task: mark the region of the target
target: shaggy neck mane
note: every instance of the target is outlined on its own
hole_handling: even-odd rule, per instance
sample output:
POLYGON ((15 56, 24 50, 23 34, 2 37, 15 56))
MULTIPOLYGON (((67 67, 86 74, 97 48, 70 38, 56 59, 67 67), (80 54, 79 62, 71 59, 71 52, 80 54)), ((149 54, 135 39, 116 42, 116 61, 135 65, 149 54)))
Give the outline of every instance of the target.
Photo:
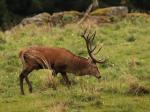
POLYGON ((75 71, 79 72, 80 70, 80 72, 84 69, 88 67, 89 64, 88 59, 82 57, 76 56, 75 55, 73 59, 73 63, 74 67, 73 65, 75 71))

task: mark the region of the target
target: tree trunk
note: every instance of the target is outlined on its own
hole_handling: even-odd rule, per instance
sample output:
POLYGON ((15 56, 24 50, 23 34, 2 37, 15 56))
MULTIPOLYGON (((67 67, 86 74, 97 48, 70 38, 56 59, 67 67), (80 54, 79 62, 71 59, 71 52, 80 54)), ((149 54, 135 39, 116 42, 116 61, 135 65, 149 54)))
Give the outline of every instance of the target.
POLYGON ((91 4, 86 11, 83 17, 84 18, 80 18, 82 19, 77 23, 80 24, 84 21, 85 21, 85 20, 88 16, 90 12, 98 8, 99 7, 99 3, 98 0, 92 0, 92 3, 91 4))
POLYGON ((99 1, 101 0, 92 0, 93 2, 92 1, 93 7, 92 11, 93 10, 94 10, 99 7, 99 1))

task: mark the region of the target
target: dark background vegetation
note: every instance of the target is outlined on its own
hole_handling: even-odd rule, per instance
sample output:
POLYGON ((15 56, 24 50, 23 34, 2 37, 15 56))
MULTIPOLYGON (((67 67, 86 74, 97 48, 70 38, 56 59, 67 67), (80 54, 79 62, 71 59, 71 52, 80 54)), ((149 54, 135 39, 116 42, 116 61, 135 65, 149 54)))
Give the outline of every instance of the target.
MULTIPOLYGON (((56 12, 67 10, 72 10, 85 11, 92 1, 93 0, 0 0, 0 27, 2 27, 4 28, 8 26, 9 25, 16 23, 22 18, 42 12, 47 12, 51 13, 56 12)), ((102 7, 115 6, 122 5, 129 6, 127 7, 131 10, 129 11, 136 10, 146 11, 148 12, 150 8, 150 0, 110 0, 99 0, 99 6, 102 7)))

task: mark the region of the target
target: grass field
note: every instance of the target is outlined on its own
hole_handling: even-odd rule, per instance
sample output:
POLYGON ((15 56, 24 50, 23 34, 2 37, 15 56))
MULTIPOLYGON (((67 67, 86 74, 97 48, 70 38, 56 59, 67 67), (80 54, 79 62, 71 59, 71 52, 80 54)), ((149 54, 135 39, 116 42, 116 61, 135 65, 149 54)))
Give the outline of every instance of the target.
POLYGON ((72 74, 68 74, 71 81, 72 85, 70 89, 67 88, 63 82, 61 76, 59 75, 54 79, 57 86, 57 91, 50 88, 48 77, 49 71, 45 70, 41 70, 32 72, 29 77, 32 82, 34 91, 31 95, 28 91, 27 85, 25 83, 25 96, 20 95, 19 84, 19 74, 22 70, 22 66, 18 56, 19 51, 23 48, 35 45, 63 47, 69 50, 78 55, 87 57, 87 53, 85 45, 83 39, 78 35, 82 30, 79 26, 73 25, 68 25, 63 28, 57 27, 50 28, 46 27, 37 27, 33 25, 29 25, 22 28, 17 28, 11 32, 5 32, 7 33, 0 32, 0 112, 69 112, 150 112, 150 94, 145 94, 143 90, 137 88, 150 89, 150 18, 144 17, 137 17, 133 18, 127 18, 119 22, 110 24, 106 24, 101 26, 96 26, 91 29, 97 31, 95 43, 103 43, 104 45, 102 51, 96 56, 100 58, 105 57, 109 60, 105 64, 101 65, 98 65, 102 75, 102 79, 98 81, 95 77, 89 76, 82 76, 84 77, 75 76, 72 74))

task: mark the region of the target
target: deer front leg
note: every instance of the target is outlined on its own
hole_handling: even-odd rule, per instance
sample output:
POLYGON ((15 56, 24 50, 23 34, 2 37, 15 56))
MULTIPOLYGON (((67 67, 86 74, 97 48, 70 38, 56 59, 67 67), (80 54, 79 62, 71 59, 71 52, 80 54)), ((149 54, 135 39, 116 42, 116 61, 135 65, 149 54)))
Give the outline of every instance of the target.
POLYGON ((57 72, 54 70, 52 70, 52 74, 55 78, 56 77, 58 72, 57 72))
POLYGON ((61 73, 64 80, 68 87, 70 87, 71 83, 68 78, 67 74, 65 73, 61 73))

